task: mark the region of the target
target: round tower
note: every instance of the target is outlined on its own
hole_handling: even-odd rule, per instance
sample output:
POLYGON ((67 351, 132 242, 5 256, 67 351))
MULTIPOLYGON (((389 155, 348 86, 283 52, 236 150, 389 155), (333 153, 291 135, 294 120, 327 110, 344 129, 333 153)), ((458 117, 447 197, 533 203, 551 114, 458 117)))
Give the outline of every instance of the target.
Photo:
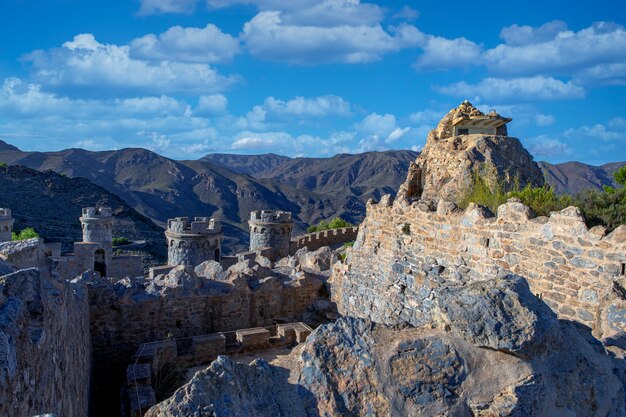
POLYGON ((167 230, 165 231, 168 247, 168 265, 183 265, 196 266, 208 260, 214 260, 220 263, 221 257, 221 246, 223 235, 220 220, 206 217, 197 217, 191 222, 188 217, 178 217, 173 219, 168 220, 167 230))
POLYGON ((110 207, 87 207, 82 209, 82 215, 80 218, 83 234, 83 243, 112 243, 112 212, 110 207))
POLYGON ((11 210, 7 208, 0 208, 0 242, 11 241, 12 239, 12 235, 14 220, 11 213, 11 210))
POLYGON ((270 249, 274 260, 289 256, 291 237, 294 223, 290 212, 265 210, 251 211, 249 223, 250 233, 250 251, 265 249, 270 249))

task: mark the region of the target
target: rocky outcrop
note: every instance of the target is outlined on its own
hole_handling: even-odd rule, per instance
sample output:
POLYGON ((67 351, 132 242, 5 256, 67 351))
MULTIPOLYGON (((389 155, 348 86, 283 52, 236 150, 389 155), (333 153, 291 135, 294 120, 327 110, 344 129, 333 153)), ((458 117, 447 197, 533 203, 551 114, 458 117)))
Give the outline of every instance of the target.
POLYGON ((621 416, 625 412, 622 364, 601 348, 585 330, 569 322, 559 322, 546 306, 530 293, 524 280, 516 276, 505 276, 469 285, 449 285, 441 283, 431 299, 434 303, 431 316, 418 327, 390 327, 363 319, 345 317, 319 327, 300 348, 292 352, 288 371, 259 360, 247 365, 234 363, 222 357, 180 389, 169 399, 159 404, 148 412, 149 417, 217 416, 236 415, 265 416, 454 416, 462 417, 523 416, 543 417, 588 416, 621 416))
POLYGON ((54 413, 69 417, 83 417, 88 415, 91 357, 90 353, 89 316, 86 290, 81 286, 43 277, 36 268, 13 272, 0 278, 0 416, 31 416, 37 414, 54 413))
POLYGON ((472 114, 478 111, 469 102, 450 111, 428 135, 426 144, 414 163, 410 165, 408 178, 399 191, 398 196, 437 202, 440 198, 455 202, 459 200, 470 186, 474 175, 479 175, 492 185, 497 181, 509 186, 516 183, 523 188, 527 183, 537 187, 544 183, 542 171, 517 138, 507 136, 506 128, 502 125, 497 135, 473 134, 453 136, 453 120, 463 114, 472 114))

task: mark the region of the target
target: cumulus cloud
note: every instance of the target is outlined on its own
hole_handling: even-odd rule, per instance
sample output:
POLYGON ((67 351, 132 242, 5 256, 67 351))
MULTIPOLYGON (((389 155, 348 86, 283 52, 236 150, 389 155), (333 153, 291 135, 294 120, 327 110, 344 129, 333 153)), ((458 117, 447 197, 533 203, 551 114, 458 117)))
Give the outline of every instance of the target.
POLYGON ((139 59, 160 61, 171 60, 184 62, 207 63, 229 62, 240 50, 238 39, 228 34, 223 33, 218 27, 212 24, 208 24, 203 28, 174 26, 159 35, 149 34, 134 40, 130 43, 130 57, 139 59))
POLYGON ((421 70, 428 70, 447 69, 457 67, 465 67, 479 64, 481 56, 482 50, 481 46, 464 38, 449 39, 435 36, 427 36, 425 41, 420 45, 423 50, 423 54, 418 59, 414 66, 421 70))
POLYGON ((384 10, 378 5, 371 3, 363 3, 357 0, 232 0, 206 0, 209 7, 216 8, 229 7, 235 5, 254 5, 259 11, 272 11, 281 12, 285 23, 295 25, 328 27, 345 25, 350 26, 371 25, 382 21, 384 17, 384 10))
POLYGON ((221 94, 216 94, 212 95, 204 95, 200 96, 196 110, 197 113, 201 114, 212 115, 217 114, 221 114, 225 112, 227 108, 228 102, 227 98, 221 94))
POLYGON ((221 76, 217 71, 205 64, 170 61, 151 62, 135 59, 130 56, 130 47, 99 43, 92 34, 80 34, 71 41, 64 43, 62 47, 46 51, 39 50, 27 55, 26 59, 32 63, 33 76, 39 83, 58 88, 90 87, 92 91, 100 89, 107 92, 113 91, 149 92, 155 94, 184 92, 209 93, 223 90, 237 81, 236 77, 221 76))
POLYGON ((552 125, 555 121, 555 117, 552 115, 539 113, 535 115, 535 122, 537 126, 543 127, 552 125))
POLYGON ((371 113, 355 126, 358 131, 370 135, 376 135, 385 137, 397 128, 395 115, 389 114, 382 115, 375 113, 371 113))
POLYGON ((404 5, 398 12, 393 15, 394 18, 410 21, 417 20, 419 16, 419 11, 407 5, 404 5))
POLYGON ((287 101, 280 100, 273 97, 269 97, 265 100, 264 107, 268 112, 283 115, 319 117, 334 116, 348 116, 351 114, 350 103, 340 97, 332 95, 326 95, 310 98, 306 98, 299 96, 287 101))
MULTIPOLYGON (((513 74, 543 74, 548 73, 569 75, 598 66, 602 67, 626 63, 626 31, 622 25, 605 22, 599 22, 577 32, 567 30, 564 24, 560 22, 550 22, 538 28, 514 26, 504 29, 502 35, 507 42, 485 52, 484 56, 485 64, 491 69, 500 73, 513 74)), ((593 72, 585 74, 587 78, 594 76, 593 72)))
POLYGON ((523 25, 521 26, 516 24, 503 28, 500 33, 500 37, 509 45, 514 46, 520 46, 540 43, 552 40, 561 32, 566 32, 568 28, 565 22, 556 20, 554 21, 548 22, 538 27, 534 27, 527 25, 523 25))
POLYGON ((405 24, 392 28, 391 32, 387 32, 380 25, 364 26, 340 26, 326 27, 293 25, 284 21, 281 12, 261 12, 244 25, 242 37, 251 54, 259 58, 301 64, 328 63, 332 62, 349 63, 362 63, 380 60, 385 53, 396 51, 404 48, 417 46, 424 35, 415 27, 405 24))
POLYGON ((192 13, 196 6, 197 0, 140 0, 140 8, 138 12, 139 15, 148 15, 158 13, 192 13))
POLYGON ((599 123, 592 126, 585 125, 578 128, 569 129, 565 131, 565 136, 571 139, 582 139, 595 141, 599 140, 607 142, 626 142, 626 134, 624 134, 622 130, 612 130, 612 128, 619 127, 617 124, 620 118, 609 121, 609 127, 599 123))
POLYGON ((529 149, 530 153, 536 156, 546 158, 567 156, 571 154, 572 152, 569 146, 559 140, 551 138, 545 135, 541 135, 531 139, 529 149))
POLYGON ((535 76, 535 77, 506 79, 498 78, 486 78, 475 84, 470 84, 464 81, 441 87, 434 87, 438 91, 447 95, 464 98, 475 98, 476 101, 487 100, 495 102, 505 102, 509 100, 524 101, 547 100, 576 99, 585 97, 585 92, 583 88, 570 82, 565 82, 551 77, 535 76))

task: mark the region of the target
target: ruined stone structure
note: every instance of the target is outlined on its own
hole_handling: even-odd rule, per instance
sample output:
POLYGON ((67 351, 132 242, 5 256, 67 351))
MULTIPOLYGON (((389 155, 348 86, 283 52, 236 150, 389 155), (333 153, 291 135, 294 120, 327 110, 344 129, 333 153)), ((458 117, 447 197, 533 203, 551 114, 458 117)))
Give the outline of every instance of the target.
POLYGON ((196 217, 191 223, 188 217, 177 217, 179 218, 169 219, 165 234, 168 246, 168 265, 183 265, 196 266, 207 260, 214 260, 219 262, 221 259, 221 244, 223 236, 220 220, 206 217, 196 217))
POLYGON ((266 248, 271 248, 271 253, 269 256, 273 261, 290 255, 291 236, 294 223, 290 212, 265 210, 260 210, 251 212, 249 221, 250 233, 250 252, 266 248))
POLYGON ((104 277, 121 278, 128 276, 138 276, 143 274, 142 256, 114 255, 112 244, 112 213, 109 207, 87 207, 82 209, 80 220, 82 227, 83 241, 74 243, 74 254, 62 256, 55 253, 51 258, 53 271, 65 279, 71 279, 88 270, 94 270, 104 277))
POLYGON ((7 208, 0 208, 0 242, 10 241, 12 239, 12 235, 14 220, 11 213, 11 210, 7 208))

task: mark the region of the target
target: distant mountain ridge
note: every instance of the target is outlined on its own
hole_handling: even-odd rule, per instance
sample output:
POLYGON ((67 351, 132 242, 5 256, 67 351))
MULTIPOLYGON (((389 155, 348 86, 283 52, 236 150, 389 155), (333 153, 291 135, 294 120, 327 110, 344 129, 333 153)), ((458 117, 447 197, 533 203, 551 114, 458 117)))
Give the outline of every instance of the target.
MULTIPOLYGON (((224 253, 231 253, 245 249, 248 244, 248 229, 247 222, 250 211, 258 209, 277 209, 291 211, 296 221, 295 233, 303 233, 307 225, 338 216, 354 223, 360 222, 365 214, 365 204, 369 198, 379 199, 385 194, 395 194, 405 178, 410 163, 419 153, 411 151, 393 151, 335 155, 329 158, 293 158, 272 154, 253 155, 211 154, 197 160, 180 161, 167 158, 146 149, 138 148, 96 152, 79 149, 71 149, 55 152, 25 152, 0 140, 0 162, 23 165, 40 171, 51 170, 70 177, 83 177, 118 196, 132 208, 163 226, 168 218, 179 216, 216 216, 222 219, 225 232, 224 253)), ((595 167, 579 163, 549 164, 541 161, 540 165, 548 181, 559 192, 576 192, 584 188, 596 188, 612 184, 612 173, 624 163, 613 163, 595 167)))

